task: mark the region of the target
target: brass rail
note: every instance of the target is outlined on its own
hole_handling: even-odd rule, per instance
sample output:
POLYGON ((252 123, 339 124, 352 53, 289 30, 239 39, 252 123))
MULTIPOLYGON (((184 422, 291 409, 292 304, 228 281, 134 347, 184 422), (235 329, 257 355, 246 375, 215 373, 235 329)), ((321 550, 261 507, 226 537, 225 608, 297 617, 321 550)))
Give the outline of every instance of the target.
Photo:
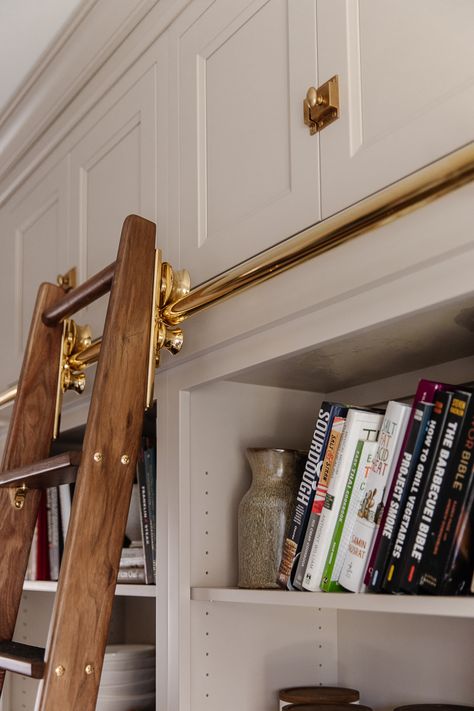
MULTIPOLYGON (((165 308, 164 313, 169 322, 177 324, 197 313, 243 290, 260 283, 339 245, 363 233, 388 223, 474 180, 474 141, 465 146, 419 170, 388 187, 305 230, 235 267, 191 290, 188 295, 178 299, 165 308)), ((85 367, 97 362, 100 350, 100 338, 80 354, 80 361, 85 367)), ((16 385, 0 395, 0 408, 12 401, 16 393, 16 385)), ((113 268, 111 264, 104 272, 108 281, 112 275, 106 271, 113 268)))

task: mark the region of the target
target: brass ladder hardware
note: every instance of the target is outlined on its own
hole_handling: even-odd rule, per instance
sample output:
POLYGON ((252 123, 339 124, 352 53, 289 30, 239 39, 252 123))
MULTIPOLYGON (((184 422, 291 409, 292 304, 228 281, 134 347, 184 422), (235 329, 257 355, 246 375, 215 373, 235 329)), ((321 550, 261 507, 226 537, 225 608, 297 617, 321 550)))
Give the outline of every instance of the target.
POLYGON ((76 267, 73 267, 64 274, 57 275, 57 285, 61 287, 66 293, 77 286, 77 271, 76 267))
POLYGON ((311 136, 315 134, 339 118, 340 112, 338 75, 335 75, 325 83, 318 88, 310 87, 307 92, 304 102, 304 122, 309 128, 311 136))
POLYGON ((59 424, 63 395, 68 390, 73 390, 80 394, 84 391, 86 382, 84 371, 86 365, 75 359, 84 351, 91 346, 92 342, 91 330, 88 325, 80 326, 72 319, 65 319, 63 323, 63 331, 61 345, 61 357, 58 378, 56 402, 56 408, 54 432, 54 438, 56 438, 59 430, 59 424))
POLYGON ((165 312, 166 306, 189 294, 191 286, 189 271, 185 270, 174 271, 170 264, 162 261, 160 250, 155 250, 155 257, 153 311, 150 340, 147 387, 146 408, 152 407, 153 399, 155 369, 159 367, 160 351, 164 349, 175 355, 181 350, 183 343, 183 330, 177 326, 183 319, 169 319, 165 312))
POLYGON ((25 503, 27 488, 24 483, 22 486, 15 489, 12 499, 12 503, 15 509, 19 510, 23 509, 25 503))

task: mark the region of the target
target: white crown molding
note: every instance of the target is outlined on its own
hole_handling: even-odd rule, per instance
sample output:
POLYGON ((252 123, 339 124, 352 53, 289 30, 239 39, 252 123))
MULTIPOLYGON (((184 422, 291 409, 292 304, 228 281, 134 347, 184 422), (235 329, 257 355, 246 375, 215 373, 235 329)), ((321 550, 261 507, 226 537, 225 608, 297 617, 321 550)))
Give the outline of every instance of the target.
POLYGON ((9 102, 0 115, 0 181, 5 177, 82 89, 144 17, 161 0, 84 0, 78 10, 35 67, 9 102))

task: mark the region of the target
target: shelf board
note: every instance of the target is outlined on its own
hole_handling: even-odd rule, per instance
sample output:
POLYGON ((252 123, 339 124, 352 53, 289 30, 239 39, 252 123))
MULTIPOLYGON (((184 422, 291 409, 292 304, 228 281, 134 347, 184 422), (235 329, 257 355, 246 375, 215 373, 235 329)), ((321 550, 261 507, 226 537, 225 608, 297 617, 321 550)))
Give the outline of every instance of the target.
MULTIPOLYGON (((156 597, 156 586, 152 585, 128 584, 119 584, 116 588, 116 595, 120 596, 137 597, 156 597)), ((53 581, 29 581, 25 580, 23 587, 23 591, 34 592, 56 592, 57 588, 57 582, 53 581)))
POLYGON ((474 598, 464 597, 446 597, 387 595, 340 593, 309 593, 278 590, 250 590, 235 588, 215 588, 193 587, 191 591, 191 599, 197 601, 249 604, 281 605, 301 607, 315 607, 319 608, 371 612, 395 613, 470 618, 474 618, 474 598))

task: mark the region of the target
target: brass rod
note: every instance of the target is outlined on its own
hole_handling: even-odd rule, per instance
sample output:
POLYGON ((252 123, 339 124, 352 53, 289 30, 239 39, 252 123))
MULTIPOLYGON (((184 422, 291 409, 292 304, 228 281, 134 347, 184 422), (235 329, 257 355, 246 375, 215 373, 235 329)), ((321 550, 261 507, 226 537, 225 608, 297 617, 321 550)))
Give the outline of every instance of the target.
POLYGON ((186 296, 177 300, 165 308, 164 315, 171 323, 177 323, 249 287, 260 283, 294 266, 302 263, 365 232, 390 222, 473 180, 474 176, 474 141, 465 146, 353 205, 271 248, 195 288, 186 296))
POLYGON ((68 291, 58 303, 44 312, 42 318, 44 323, 48 326, 55 326, 62 320, 72 315, 110 291, 113 279, 115 268, 115 262, 114 262, 75 288, 68 291))
POLYGON ((101 347, 102 338, 97 338, 99 339, 94 340, 90 346, 86 348, 78 354, 74 356, 73 360, 70 364, 74 367, 78 367, 79 370, 83 367, 87 367, 98 361, 99 356, 101 347))
MULTIPOLYGON (((188 294, 166 307, 164 315, 172 323, 177 323, 245 289, 260 283, 339 245, 365 232, 388 223, 474 180, 474 141, 421 169, 403 179, 332 216, 193 289, 188 294)), ((93 344, 76 357, 77 362, 86 367, 96 362, 99 358, 101 339, 97 339, 93 344)), ((15 399, 16 385, 0 395, 0 408, 15 399)), ((111 264, 101 274, 115 267, 111 264)), ((48 312, 45 316, 49 319, 52 315, 48 312)))
POLYGON ((17 384, 2 392, 4 393, 0 393, 0 409, 5 407, 11 402, 15 399, 17 391, 17 384))

